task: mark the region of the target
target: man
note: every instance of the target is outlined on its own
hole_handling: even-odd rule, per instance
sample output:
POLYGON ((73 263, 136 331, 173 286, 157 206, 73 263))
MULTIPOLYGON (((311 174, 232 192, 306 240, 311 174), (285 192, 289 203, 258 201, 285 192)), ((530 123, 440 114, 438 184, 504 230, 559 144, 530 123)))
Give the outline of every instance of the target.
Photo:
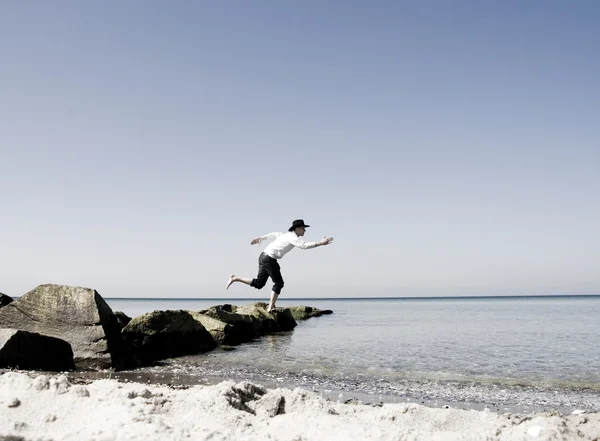
POLYGON ((238 277, 232 274, 229 279, 225 289, 227 289, 235 282, 241 282, 257 289, 263 288, 270 276, 274 284, 272 290, 268 311, 271 312, 275 307, 276 300, 280 294, 284 284, 279 265, 278 260, 295 247, 303 249, 309 249, 327 245, 333 241, 333 237, 327 237, 318 242, 305 242, 301 239, 309 225, 306 225, 302 219, 292 221, 293 222, 287 233, 274 232, 252 240, 250 245, 260 244, 263 240, 270 239, 275 239, 272 243, 268 245, 259 257, 259 264, 258 275, 254 278, 248 278, 238 277))

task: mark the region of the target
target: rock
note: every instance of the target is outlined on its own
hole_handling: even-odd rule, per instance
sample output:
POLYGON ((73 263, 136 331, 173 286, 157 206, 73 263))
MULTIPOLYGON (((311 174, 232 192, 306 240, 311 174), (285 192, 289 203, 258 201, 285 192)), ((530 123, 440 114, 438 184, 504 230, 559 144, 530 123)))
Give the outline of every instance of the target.
POLYGON ((13 302, 13 299, 9 296, 0 292, 0 308, 1 308, 7 305, 12 302, 13 302))
POLYGON ((253 318, 249 316, 237 314, 237 307, 230 305, 218 305, 199 312, 201 314, 234 326, 236 338, 241 342, 239 343, 248 342, 260 335, 257 331, 253 318))
POLYGON ((122 331, 122 335, 131 348, 133 354, 145 363, 166 358, 198 353, 213 349, 217 345, 209 332, 187 312, 182 310, 168 310, 166 311, 154 311, 132 319, 122 331))
POLYGON ((238 345, 244 342, 249 341, 248 337, 244 332, 244 328, 236 325, 230 324, 220 320, 195 311, 188 311, 193 318, 197 321, 210 333, 217 344, 228 345, 238 345))
POLYGON ((293 316, 292 311, 288 308, 275 308, 271 313, 275 320, 280 331, 290 331, 294 329, 297 325, 297 323, 293 316))
POLYGON ((0 327, 18 329, 58 338, 67 341, 71 346, 77 368, 115 368, 119 369, 127 367, 127 358, 118 323, 111 309, 97 291, 89 288, 47 284, 39 286, 8 305, 0 309, 0 327))
MULTIPOLYGON (((227 343, 229 344, 237 344, 249 341, 261 335, 277 332, 292 330, 297 324, 293 317, 292 313, 286 308, 278 308, 272 313, 266 312, 267 304, 262 302, 257 303, 238 307, 230 305, 218 305, 197 313, 206 316, 227 324, 233 325, 233 329, 227 331, 231 333, 231 339, 238 343, 227 343)), ((220 331, 217 327, 215 330, 220 331)), ((212 326, 218 326, 214 324, 212 326)))
POLYGON ((120 311, 115 311, 114 314, 117 320, 117 322, 121 330, 133 319, 124 313, 120 311))
POLYGON ((276 320, 266 309, 267 305, 260 301, 259 303, 242 306, 237 308, 236 313, 248 317, 258 335, 268 334, 273 332, 277 332, 280 330, 276 320))
POLYGON ((255 402, 254 408, 256 415, 262 416, 263 415, 272 418, 278 415, 285 414, 285 400, 284 396, 280 395, 275 392, 269 391, 265 395, 255 402))
POLYGON ((320 310, 316 308, 309 306, 291 306, 289 308, 295 320, 306 320, 310 318, 317 317, 324 315, 332 314, 334 312, 331 310, 320 310))
POLYGON ((75 365, 73 358, 73 352, 69 343, 60 339, 31 332, 13 329, 0 329, 0 368, 30 369, 34 370, 57 371, 75 370, 75 365))
POLYGON ((21 401, 17 398, 11 398, 13 399, 9 399, 7 405, 10 408, 20 407, 21 401))

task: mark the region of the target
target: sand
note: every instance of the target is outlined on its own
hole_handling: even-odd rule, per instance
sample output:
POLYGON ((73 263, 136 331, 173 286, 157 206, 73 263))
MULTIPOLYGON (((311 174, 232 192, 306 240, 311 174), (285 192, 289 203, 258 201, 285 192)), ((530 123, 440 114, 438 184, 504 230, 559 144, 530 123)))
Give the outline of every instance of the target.
POLYGON ((371 405, 331 401, 316 393, 299 389, 266 389, 254 383, 225 381, 215 385, 182 388, 107 380, 98 380, 81 384, 62 375, 44 375, 16 372, 0 374, 0 441, 33 440, 163 440, 287 440, 291 441, 328 440, 582 440, 600 439, 600 413, 562 415, 556 412, 528 414, 500 414, 495 412, 429 407, 416 404, 395 404, 371 405))

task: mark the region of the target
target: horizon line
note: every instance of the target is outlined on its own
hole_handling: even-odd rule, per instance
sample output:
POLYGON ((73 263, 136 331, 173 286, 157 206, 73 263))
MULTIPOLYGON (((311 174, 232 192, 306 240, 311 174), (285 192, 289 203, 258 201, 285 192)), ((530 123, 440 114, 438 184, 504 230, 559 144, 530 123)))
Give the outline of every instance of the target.
MULTIPOLYGON (((576 297, 600 297, 600 294, 546 294, 534 295, 515 295, 463 296, 425 296, 419 297, 411 296, 407 297, 391 296, 361 297, 291 297, 281 298, 278 300, 372 300, 395 300, 404 299, 409 300, 432 299, 483 299, 522 298, 553 298, 576 297)), ((165 300, 169 301, 174 300, 264 300, 264 297, 241 297, 237 298, 229 297, 103 297, 104 299, 119 300, 165 300)))

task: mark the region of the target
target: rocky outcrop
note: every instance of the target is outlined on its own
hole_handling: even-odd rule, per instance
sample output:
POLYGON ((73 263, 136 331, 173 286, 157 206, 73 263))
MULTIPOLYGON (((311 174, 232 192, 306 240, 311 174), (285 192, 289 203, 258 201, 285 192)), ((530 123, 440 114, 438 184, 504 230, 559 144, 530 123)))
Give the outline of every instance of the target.
POLYGON ((127 366, 125 350, 117 321, 111 309, 97 291, 89 288, 47 284, 41 285, 4 307, 0 309, 0 327, 17 329, 62 339, 69 343, 72 349, 76 366, 81 369, 112 368, 120 369, 127 366))
POLYGON ((217 345, 209 332, 187 312, 182 310, 168 310, 166 311, 154 311, 132 319, 122 331, 123 337, 133 353, 142 363, 146 363, 161 359, 198 353, 213 349, 217 345))
POLYGON ((53 371, 60 371, 75 370, 75 364, 73 358, 73 352, 70 345, 66 341, 56 338, 26 331, 11 329, 0 329, 0 368, 8 368, 53 371))
POLYGON ((289 308, 295 320, 306 320, 310 318, 317 317, 324 315, 332 314, 334 312, 331 310, 320 310, 316 308, 309 306, 291 306, 289 308))
POLYGON ((267 312, 267 304, 262 302, 257 303, 238 307, 226 304, 212 307, 206 310, 200 311, 193 317, 201 322, 201 316, 207 316, 220 322, 231 325, 231 328, 226 328, 222 325, 214 324, 216 333, 224 332, 230 334, 230 340, 237 342, 228 344, 237 344, 249 341, 260 336, 271 333, 292 330, 297 324, 293 317, 292 312, 285 308, 278 308, 271 313, 267 312))
POLYGON ((1 293, 0 294, 0 308, 1 308, 7 305, 12 302, 13 302, 13 299, 9 296, 5 294, 1 293))
POLYGON ((331 313, 307 306, 297 306, 290 308, 277 308, 271 312, 267 312, 267 304, 262 302, 238 307, 229 304, 216 306, 200 311, 155 311, 132 319, 120 311, 114 313, 97 291, 88 288, 49 284, 41 285, 14 301, 9 297, 0 294, 0 301, 10 302, 0 309, 0 328, 6 328, 1 337, 5 360, 0 366, 17 367, 28 369, 73 369, 72 360, 76 369, 121 369, 149 364, 157 360, 208 351, 219 345, 235 345, 250 341, 263 335, 293 330, 297 325, 296 321, 331 313), (71 355, 66 354, 67 345, 71 355))

